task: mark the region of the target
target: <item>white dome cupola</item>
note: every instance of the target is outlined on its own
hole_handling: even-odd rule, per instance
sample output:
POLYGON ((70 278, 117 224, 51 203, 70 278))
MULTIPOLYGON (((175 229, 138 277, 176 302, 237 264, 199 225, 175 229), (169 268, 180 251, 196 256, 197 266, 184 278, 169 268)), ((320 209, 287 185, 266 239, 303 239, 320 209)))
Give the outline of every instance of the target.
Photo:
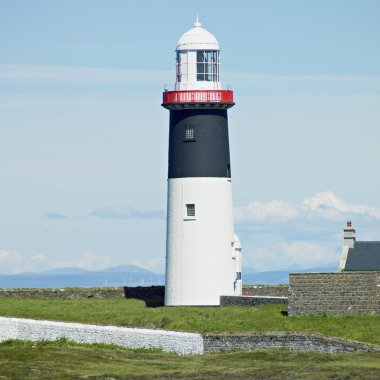
POLYGON ((188 90, 217 90, 221 89, 219 77, 219 56, 220 48, 217 39, 209 32, 205 29, 201 27, 201 24, 197 18, 193 28, 183 34, 177 42, 176 53, 176 79, 175 90, 185 91, 188 90))
POLYGON ((191 50, 210 50, 219 51, 220 49, 218 42, 214 35, 201 27, 201 24, 198 19, 194 22, 194 27, 189 30, 183 34, 180 38, 177 43, 176 51, 191 50))

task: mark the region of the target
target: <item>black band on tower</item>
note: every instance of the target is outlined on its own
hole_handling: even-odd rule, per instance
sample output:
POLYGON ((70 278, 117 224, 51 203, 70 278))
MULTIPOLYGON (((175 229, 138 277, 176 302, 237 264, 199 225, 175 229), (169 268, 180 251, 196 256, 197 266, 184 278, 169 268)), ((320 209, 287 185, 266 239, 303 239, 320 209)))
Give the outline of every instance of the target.
POLYGON ((170 110, 169 154, 169 161, 168 178, 201 177, 220 177, 231 178, 229 146, 228 129, 227 110, 223 109, 181 109, 179 110, 170 110))

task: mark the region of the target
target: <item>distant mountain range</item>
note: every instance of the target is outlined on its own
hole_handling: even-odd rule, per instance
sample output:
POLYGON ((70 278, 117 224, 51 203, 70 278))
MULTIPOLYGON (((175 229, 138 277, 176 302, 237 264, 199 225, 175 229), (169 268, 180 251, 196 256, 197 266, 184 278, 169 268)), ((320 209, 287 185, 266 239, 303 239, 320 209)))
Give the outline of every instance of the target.
POLYGON ((143 268, 133 265, 121 265, 119 266, 111 267, 103 270, 97 271, 92 271, 80 268, 58 268, 42 272, 43 274, 54 275, 73 275, 93 273, 101 272, 104 273, 135 273, 152 274, 153 272, 143 268))
MULTIPOLYGON (((165 281, 165 276, 134 265, 123 265, 96 271, 91 271, 79 268, 58 268, 39 273, 31 272, 14 274, 12 275, 0 274, 0 288, 52 288, 75 287, 98 287, 141 286, 164 285, 165 281)), ((286 270, 259 272, 255 271, 253 268, 245 267, 242 272, 243 284, 283 284, 288 283, 289 277, 289 273, 300 272, 337 272, 337 264, 329 264, 328 266, 319 268, 300 269, 290 268, 286 270)))
POLYGON ((112 287, 125 286, 140 286, 163 285, 165 277, 134 265, 123 265, 96 271, 91 271, 79 268, 59 268, 39 273, 32 272, 15 274, 11 275, 0 274, 0 288, 51 288, 74 287, 97 287, 108 286, 112 287))

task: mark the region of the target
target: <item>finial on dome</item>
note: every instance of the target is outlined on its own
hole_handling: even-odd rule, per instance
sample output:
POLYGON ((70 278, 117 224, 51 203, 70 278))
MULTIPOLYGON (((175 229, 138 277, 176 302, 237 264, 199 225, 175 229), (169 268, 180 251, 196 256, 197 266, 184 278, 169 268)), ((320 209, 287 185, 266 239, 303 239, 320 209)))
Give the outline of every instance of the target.
POLYGON ((201 27, 201 24, 199 20, 198 13, 197 11, 197 15, 196 20, 194 23, 194 27, 201 27))

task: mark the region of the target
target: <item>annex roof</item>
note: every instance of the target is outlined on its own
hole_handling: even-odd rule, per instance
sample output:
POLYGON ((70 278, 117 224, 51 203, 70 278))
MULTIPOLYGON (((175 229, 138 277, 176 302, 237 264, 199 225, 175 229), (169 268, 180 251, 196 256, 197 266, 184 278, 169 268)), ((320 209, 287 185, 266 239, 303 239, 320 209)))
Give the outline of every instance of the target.
POLYGON ((346 263, 343 271, 380 271, 380 241, 356 241, 353 248, 349 248, 346 263))

